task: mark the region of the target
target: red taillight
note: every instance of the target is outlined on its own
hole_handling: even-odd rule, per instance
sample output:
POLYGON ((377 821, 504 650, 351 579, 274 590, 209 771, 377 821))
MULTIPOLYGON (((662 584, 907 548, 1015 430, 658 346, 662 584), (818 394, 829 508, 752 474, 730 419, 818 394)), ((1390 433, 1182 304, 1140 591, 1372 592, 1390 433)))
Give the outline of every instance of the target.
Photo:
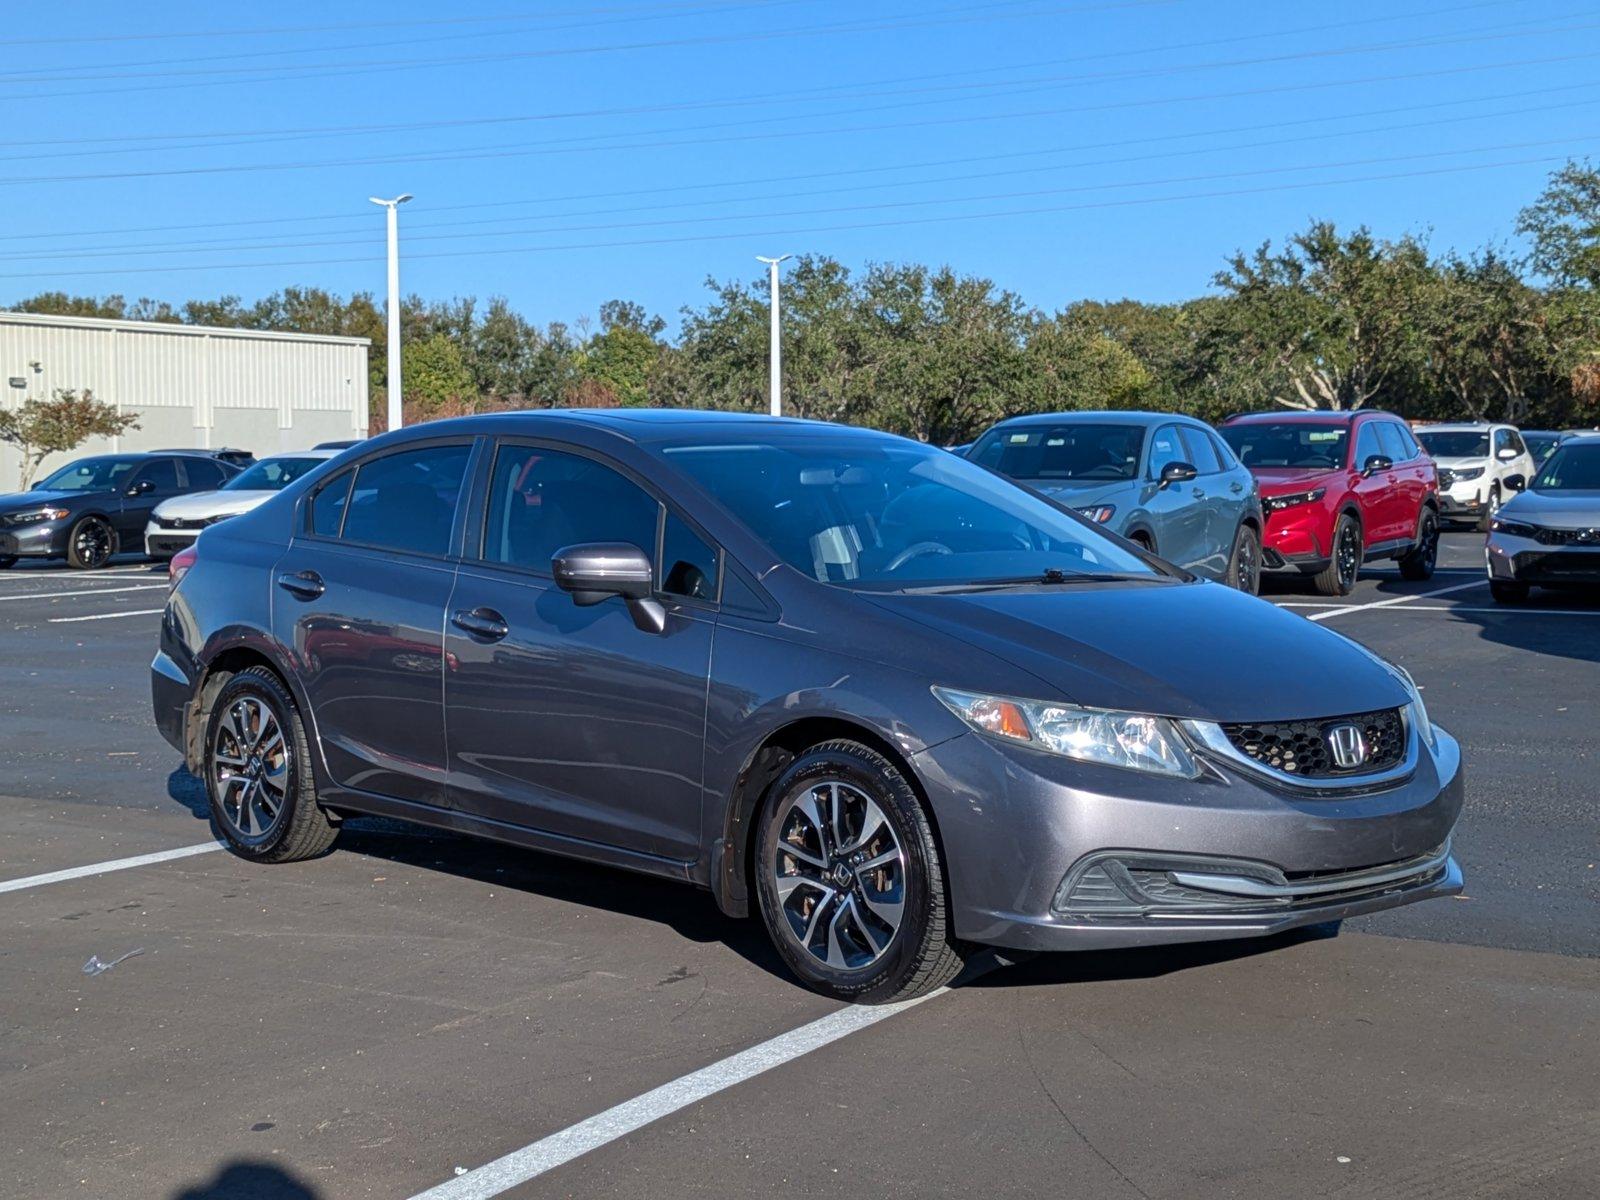
POLYGON ((169 563, 169 591, 176 588, 188 571, 197 562, 197 545, 192 545, 173 556, 169 563))

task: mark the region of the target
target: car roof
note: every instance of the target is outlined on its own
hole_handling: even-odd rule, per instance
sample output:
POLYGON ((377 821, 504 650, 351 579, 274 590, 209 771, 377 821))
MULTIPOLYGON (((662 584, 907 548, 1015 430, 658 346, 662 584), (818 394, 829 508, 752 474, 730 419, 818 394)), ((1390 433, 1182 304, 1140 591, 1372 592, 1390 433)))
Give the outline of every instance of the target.
POLYGON ((293 451, 283 451, 263 456, 257 462, 268 462, 281 459, 327 459, 335 457, 343 453, 343 449, 312 449, 293 451))
POLYGON ((1273 423, 1353 423, 1356 419, 1368 417, 1381 417, 1399 421, 1396 415, 1380 409, 1361 409, 1352 411, 1321 410, 1271 411, 1236 414, 1225 421, 1224 425, 1273 423))
POLYGON ((535 436, 564 429, 589 429, 606 431, 640 444, 716 438, 719 442, 756 444, 767 441, 822 435, 904 441, 893 434, 855 426, 763 414, 671 409, 553 409, 521 412, 478 414, 407 427, 403 433, 418 436, 447 436, 453 434, 489 434, 535 436))
POLYGON ((1502 428, 1515 428, 1505 423, 1477 422, 1440 422, 1426 424, 1416 430, 1417 434, 1432 432, 1482 432, 1502 428))
POLYGON ((1110 422, 1134 425, 1147 428, 1176 422, 1206 428, 1205 423, 1185 414, 1143 410, 1074 410, 1065 412, 1026 414, 998 421, 992 428, 1010 428, 1019 426, 1110 422))

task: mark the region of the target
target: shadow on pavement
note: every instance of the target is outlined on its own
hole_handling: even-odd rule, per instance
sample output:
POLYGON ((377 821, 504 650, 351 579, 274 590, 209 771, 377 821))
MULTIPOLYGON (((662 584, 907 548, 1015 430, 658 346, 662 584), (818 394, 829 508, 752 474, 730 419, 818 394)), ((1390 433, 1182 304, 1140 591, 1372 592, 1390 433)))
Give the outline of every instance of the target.
POLYGON ((321 1193, 308 1184, 270 1162, 244 1160, 227 1164, 209 1181, 174 1193, 172 1200, 321 1200, 321 1193))

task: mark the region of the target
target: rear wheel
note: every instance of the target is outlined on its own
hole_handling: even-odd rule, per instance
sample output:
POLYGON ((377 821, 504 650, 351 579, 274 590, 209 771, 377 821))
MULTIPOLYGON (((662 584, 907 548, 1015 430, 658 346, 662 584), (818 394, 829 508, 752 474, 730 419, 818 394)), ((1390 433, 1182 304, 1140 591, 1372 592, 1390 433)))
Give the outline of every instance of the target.
POLYGON ((256 861, 282 863, 315 857, 329 850, 338 832, 317 804, 308 741, 294 701, 280 680, 269 670, 258 667, 239 672, 222 688, 210 712, 205 739, 204 775, 215 829, 233 852, 256 861))
POLYGON ((892 761, 865 746, 845 739, 819 744, 794 761, 768 792, 757 842, 755 871, 762 915, 770 937, 790 969, 812 989, 844 1000, 873 1003, 907 999, 930 992, 951 981, 963 966, 963 950, 951 933, 942 861, 928 818, 914 790, 892 761))
POLYGON ((1432 510, 1424 510, 1420 520, 1417 541, 1412 550, 1400 558, 1399 565, 1402 578, 1413 581, 1424 581, 1432 578, 1437 561, 1439 530, 1438 520, 1432 510))
POLYGON ((1323 595, 1344 596, 1354 590, 1364 550, 1360 523, 1347 513, 1339 517, 1334 530, 1331 558, 1327 566, 1315 576, 1314 581, 1317 591, 1323 595))
POLYGON ((1255 595, 1259 593, 1261 555, 1260 536, 1252 526, 1242 525, 1237 530, 1225 580, 1228 585, 1248 594, 1255 595))
POLYGON ((69 532, 67 548, 67 562, 74 569, 97 569, 104 566, 116 551, 116 535, 109 523, 97 516, 87 516, 78 521, 69 532))
POLYGON ((1489 587, 1492 598, 1498 603, 1505 604, 1519 604, 1525 602, 1528 598, 1530 591, 1529 585, 1512 581, 1490 580, 1489 587))

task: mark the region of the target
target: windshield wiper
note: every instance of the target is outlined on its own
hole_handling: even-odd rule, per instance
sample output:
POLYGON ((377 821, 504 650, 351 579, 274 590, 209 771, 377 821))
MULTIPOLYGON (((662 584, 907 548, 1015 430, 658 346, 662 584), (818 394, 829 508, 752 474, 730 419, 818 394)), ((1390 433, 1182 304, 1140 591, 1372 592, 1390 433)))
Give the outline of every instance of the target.
POLYGON ((904 587, 898 590, 905 594, 933 594, 996 590, 1018 587, 1037 586, 1054 586, 1085 583, 1146 582, 1169 582, 1171 577, 1158 574, 1141 574, 1110 572, 1067 572, 1055 567, 1034 575, 904 587))

